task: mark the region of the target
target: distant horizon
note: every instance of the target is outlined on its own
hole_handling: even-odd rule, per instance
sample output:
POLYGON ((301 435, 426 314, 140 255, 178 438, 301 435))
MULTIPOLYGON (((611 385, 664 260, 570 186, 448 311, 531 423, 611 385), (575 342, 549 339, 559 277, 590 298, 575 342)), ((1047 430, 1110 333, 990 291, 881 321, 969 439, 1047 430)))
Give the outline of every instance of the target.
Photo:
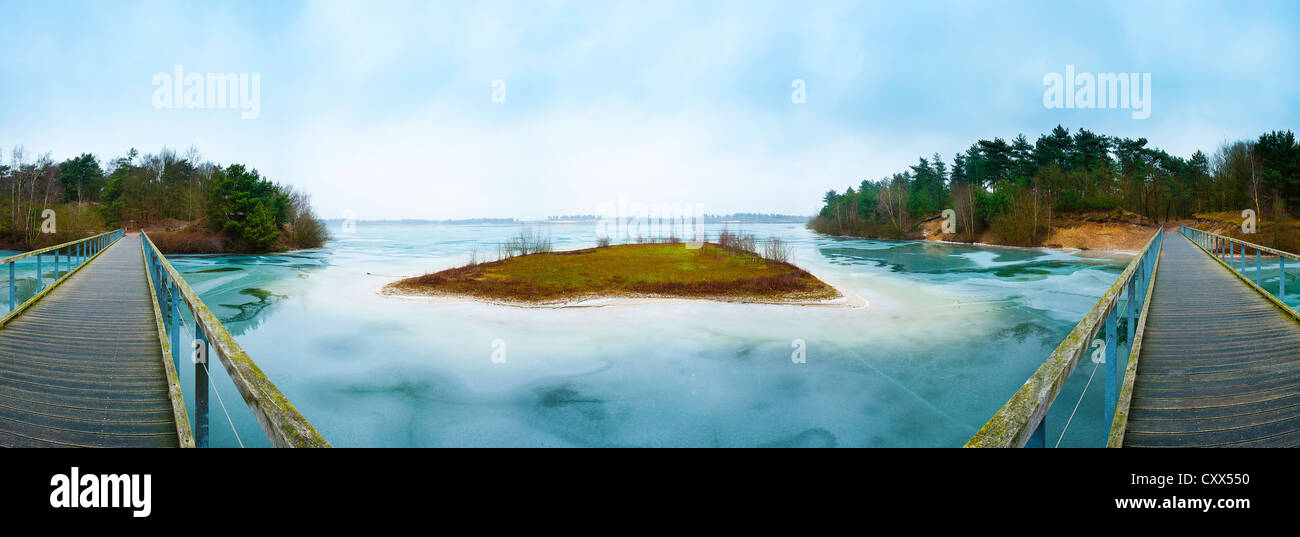
MULTIPOLYGON (((514 217, 480 217, 448 219, 414 218, 379 219, 350 219, 356 223, 483 223, 487 224, 534 223, 559 223, 580 222, 601 219, 596 215, 568 215, 566 216, 548 216, 543 219, 514 217)), ((722 215, 704 214, 701 218, 713 220, 733 219, 729 222, 742 221, 746 217, 757 217, 750 220, 756 222, 764 220, 811 220, 814 216, 808 215, 767 214, 752 213, 731 213, 722 215)), ((333 224, 350 220, 345 218, 324 218, 320 221, 333 224)))
MULTIPOLYGON (((541 215, 531 214, 526 216, 508 217, 467 216, 450 218, 440 218, 432 216, 397 216, 390 218, 352 218, 356 222, 415 221, 443 221, 492 220, 513 218, 522 221, 542 221, 558 216, 553 214, 541 215)), ((930 158, 933 153, 916 155, 910 159, 904 159, 897 169, 878 177, 859 175, 841 185, 831 182, 824 184, 822 193, 829 189, 842 191, 847 187, 856 188, 862 180, 874 181, 887 178, 893 174, 908 171, 909 166, 916 164, 918 158, 930 158)), ((1212 157, 1219 148, 1225 145, 1238 142, 1251 142, 1266 132, 1281 131, 1293 131, 1300 135, 1300 126, 1277 126, 1251 136, 1234 139, 1225 139, 1209 147, 1191 149, 1186 155, 1169 151, 1172 155, 1182 158, 1188 158, 1198 150, 1212 157)), ((22 148, 29 162, 48 154, 53 162, 57 163, 68 158, 73 158, 88 151, 75 152, 65 155, 56 155, 51 151, 37 152, 22 144, 8 146, 0 145, 0 163, 7 164, 12 150, 22 148)), ((92 153, 103 165, 113 159, 125 156, 134 148, 142 155, 156 154, 164 149, 175 151, 179 154, 188 149, 165 145, 155 150, 144 150, 137 146, 131 146, 116 155, 104 155, 92 153)), ((814 218, 819 210, 815 208, 806 215, 783 213, 776 211, 746 210, 717 213, 723 215, 746 214, 770 214, 787 217, 814 218)), ((303 189, 314 198, 314 192, 305 186, 263 174, 266 179, 303 189)), ((960 149, 950 154, 939 153, 946 164, 951 165, 953 154, 965 151, 977 139, 973 139, 960 149)), ((262 173, 256 163, 236 160, 231 162, 214 162, 222 166, 241 164, 262 173)), ((1148 137, 1139 135, 1134 138, 1147 138, 1147 147, 1163 149, 1167 147, 1148 137)), ((348 217, 320 215, 323 222, 343 221, 348 217)), ((979 139, 1001 138, 1009 141, 1016 135, 985 135, 979 139)), ((1057 124, 1033 136, 1020 131, 1032 142, 1039 134, 1049 133, 1057 124)), ((821 206, 820 194, 810 199, 809 205, 821 206)), ((1059 124, 1074 133, 1079 129, 1059 124)), ((1107 133, 1093 131, 1100 135, 1107 133)))

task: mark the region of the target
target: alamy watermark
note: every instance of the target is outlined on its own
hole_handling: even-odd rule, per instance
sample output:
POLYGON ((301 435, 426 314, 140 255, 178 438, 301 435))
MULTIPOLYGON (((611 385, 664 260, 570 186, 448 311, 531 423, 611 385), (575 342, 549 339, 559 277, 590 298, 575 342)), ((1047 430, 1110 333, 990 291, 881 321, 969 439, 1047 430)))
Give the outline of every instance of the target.
POLYGON ((492 351, 490 355, 490 361, 494 364, 502 364, 506 363, 506 342, 502 339, 498 338, 492 340, 490 344, 492 351))
POLYGON ((1043 84, 1046 88, 1043 95, 1043 105, 1049 109, 1093 109, 1102 108, 1131 110, 1132 119, 1148 119, 1151 113, 1151 73, 1075 73, 1075 65, 1067 65, 1064 74, 1052 72, 1044 75, 1043 84))
POLYGON ((260 73, 185 73, 183 65, 176 64, 172 73, 160 72, 153 75, 152 84, 156 87, 152 96, 152 103, 155 109, 225 109, 240 110, 241 119, 257 119, 260 115, 260 73))
POLYGON ((699 203, 652 203, 630 202, 625 198, 616 203, 602 203, 598 205, 596 213, 596 234, 598 238, 645 239, 661 239, 674 238, 686 241, 689 247, 699 248, 698 241, 703 237, 703 205, 699 203))
POLYGON ((57 217, 56 212, 52 209, 47 208, 42 211, 42 222, 40 228, 41 233, 46 234, 50 234, 57 233, 57 217))
POLYGON ((794 339, 791 344, 791 348, 794 349, 791 355, 791 361, 795 364, 804 364, 807 362, 806 347, 806 342, 802 339, 794 339))
POLYGON ((151 513, 151 474, 81 474, 79 467, 73 466, 67 474, 53 474, 49 483, 52 488, 48 504, 53 508, 124 508, 131 509, 133 517, 148 517, 151 513))
POLYGON ((492 80, 491 85, 492 91, 490 95, 490 99, 493 104, 505 104, 507 87, 506 81, 500 78, 492 80))

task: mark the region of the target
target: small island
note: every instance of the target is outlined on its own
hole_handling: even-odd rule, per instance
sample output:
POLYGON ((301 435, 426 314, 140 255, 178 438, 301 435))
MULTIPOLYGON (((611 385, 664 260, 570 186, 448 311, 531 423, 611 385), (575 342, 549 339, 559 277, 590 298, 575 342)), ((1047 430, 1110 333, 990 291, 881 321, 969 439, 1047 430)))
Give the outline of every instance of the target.
POLYGON ((684 243, 676 240, 609 245, 605 241, 598 247, 567 251, 535 251, 526 247, 506 254, 496 261, 476 263, 392 282, 380 290, 385 295, 448 297, 472 297, 482 301, 515 305, 559 305, 604 298, 686 298, 741 302, 792 304, 821 304, 843 296, 836 289, 787 261, 789 248, 777 239, 764 244, 760 255, 753 237, 723 233, 717 242, 684 243))

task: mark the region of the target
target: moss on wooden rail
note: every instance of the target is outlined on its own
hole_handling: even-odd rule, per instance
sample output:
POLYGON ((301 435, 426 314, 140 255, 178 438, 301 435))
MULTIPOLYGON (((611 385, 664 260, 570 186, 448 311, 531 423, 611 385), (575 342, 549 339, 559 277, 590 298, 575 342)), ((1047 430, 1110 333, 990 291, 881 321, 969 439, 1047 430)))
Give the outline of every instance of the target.
MULTIPOLYGON (((1293 259, 1300 260, 1300 255, 1260 245, 1239 239, 1205 231, 1191 227, 1186 228, 1202 234, 1207 237, 1221 239, 1246 246, 1259 251, 1271 254, 1275 256, 1293 259)), ((1204 250, 1209 251, 1193 240, 1192 243, 1204 250)))
MULTIPOLYGON (((99 251, 91 255, 61 276, 57 276, 51 283, 4 315, 0 317, 0 328, 2 328, 56 288, 86 265, 105 251, 121 237, 103 246, 99 251)), ((0 266, 20 259, 66 247, 82 242, 87 241, 116 232, 116 230, 98 235, 49 247, 41 250, 34 250, 0 260, 0 266)), ((57 261, 56 263, 56 275, 57 273, 57 261)))
MULTIPOLYGON (((1190 242, 1217 262, 1228 269, 1235 276, 1255 290, 1276 307, 1289 315, 1298 322, 1300 322, 1300 312, 1288 305, 1280 298, 1275 296, 1250 279, 1246 274, 1236 269, 1232 264, 1221 259, 1219 255, 1197 243, 1189 237, 1184 236, 1190 242)), ((1206 232, 1193 228, 1189 228, 1212 237, 1219 237, 1234 241, 1240 244, 1249 245, 1253 248, 1257 248, 1277 255, 1300 260, 1300 255, 1288 252, 1276 250, 1216 234, 1206 232)))
POLYGON ((274 447, 332 447, 270 380, 256 364, 149 239, 142 231, 142 236, 176 287, 208 342, 223 365, 228 375, 253 415, 274 447))
MULTIPOLYGON (((1158 230, 1097 302, 1036 371, 973 437, 963 447, 1024 447, 1040 423, 1096 335, 1103 327, 1105 317, 1115 307, 1124 287, 1140 267, 1163 230, 1158 230)), ((1151 276, 1154 280, 1154 269, 1151 276)))
MULTIPOLYGON (((161 311, 152 272, 145 265, 146 282, 149 289, 151 305, 155 316, 155 322, 159 340, 163 365, 168 388, 168 395, 172 405, 173 418, 176 426, 179 445, 183 448, 195 448, 196 446, 183 397, 183 390, 180 384, 178 372, 175 367, 172 348, 166 332, 164 319, 161 311)), ((141 240, 141 256, 147 260, 144 249, 145 241, 141 240)))
MULTIPOLYGON (((1122 447, 1124 435, 1127 428, 1128 416, 1137 375, 1137 370, 1150 307, 1155 291, 1158 270, 1160 262, 1159 250, 1152 265, 1152 275, 1149 279, 1148 286, 1136 327, 1133 333, 1133 341, 1130 345, 1130 355, 1125 368, 1125 373, 1116 404, 1115 414, 1112 419, 1112 425, 1108 436, 1107 447, 1122 447)), ((1161 250, 1164 246, 1162 241, 1161 250)))
POLYGON ((0 265, 15 261, 32 256, 42 254, 61 249, 80 243, 89 241, 101 237, 109 235, 118 231, 125 231, 123 230, 114 230, 96 235, 59 244, 35 250, 25 252, 12 256, 0 259, 0 265))

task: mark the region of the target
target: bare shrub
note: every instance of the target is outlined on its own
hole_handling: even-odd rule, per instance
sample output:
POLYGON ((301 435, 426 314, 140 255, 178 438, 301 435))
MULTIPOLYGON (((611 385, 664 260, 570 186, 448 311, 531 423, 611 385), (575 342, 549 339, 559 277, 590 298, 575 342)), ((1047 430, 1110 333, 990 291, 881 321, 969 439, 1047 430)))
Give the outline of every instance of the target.
POLYGON ((718 245, 727 250, 757 253, 757 241, 753 234, 733 233, 729 230, 725 228, 719 233, 718 245))
POLYGON ((607 236, 603 237, 599 237, 597 240, 597 248, 606 248, 610 246, 611 242, 610 238, 607 236))
POLYGON ((227 245, 221 236, 206 233, 191 231, 184 231, 160 232, 156 231, 148 233, 149 238, 163 254, 210 254, 225 253, 227 245))
POLYGON ((782 263, 788 263, 791 256, 791 246, 786 242, 776 238, 772 238, 764 243, 762 256, 767 259, 782 263))
POLYGON ((285 226, 285 238, 296 248, 321 248, 330 237, 325 226, 315 215, 310 204, 310 195, 297 190, 289 190, 289 204, 285 226))
POLYGON ((519 234, 509 239, 499 247, 498 254, 499 259, 509 258, 518 255, 527 255, 539 253, 547 253, 552 251, 552 242, 549 234, 528 226, 523 226, 520 230, 519 234))

